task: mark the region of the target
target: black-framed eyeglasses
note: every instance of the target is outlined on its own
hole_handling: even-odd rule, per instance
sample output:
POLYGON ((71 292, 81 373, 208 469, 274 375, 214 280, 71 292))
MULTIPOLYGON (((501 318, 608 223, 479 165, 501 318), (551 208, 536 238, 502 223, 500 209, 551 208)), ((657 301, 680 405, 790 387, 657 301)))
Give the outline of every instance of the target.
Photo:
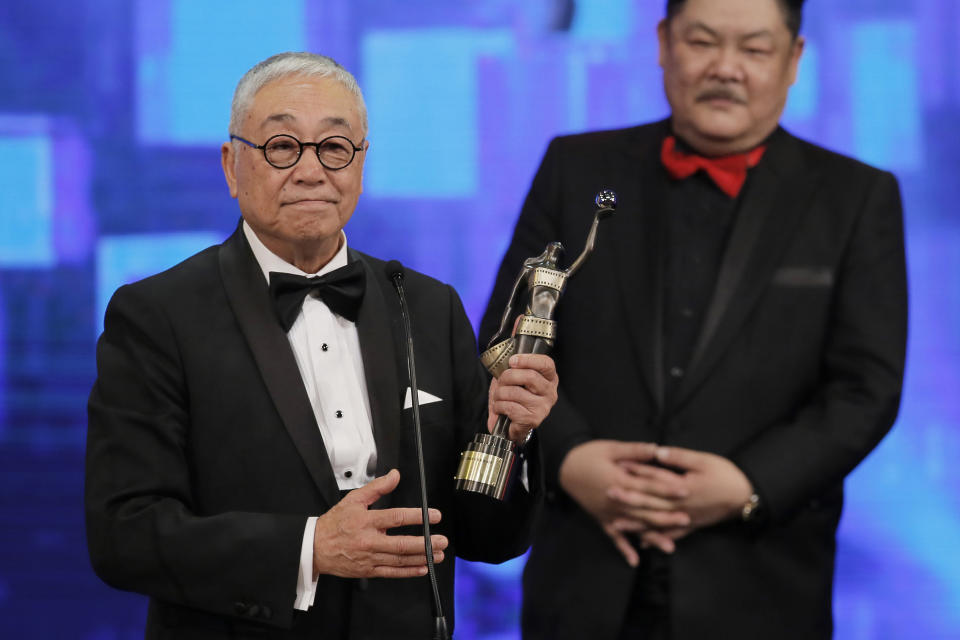
POLYGON ((297 164, 305 147, 314 146, 321 165, 329 170, 336 171, 344 168, 351 164, 357 152, 363 151, 362 146, 356 146, 348 137, 337 135, 328 137, 316 142, 302 142, 289 134, 278 134, 271 137, 262 145, 258 145, 239 136, 231 134, 230 139, 235 139, 253 148, 262 150, 265 159, 272 166, 279 169, 287 169, 297 164))

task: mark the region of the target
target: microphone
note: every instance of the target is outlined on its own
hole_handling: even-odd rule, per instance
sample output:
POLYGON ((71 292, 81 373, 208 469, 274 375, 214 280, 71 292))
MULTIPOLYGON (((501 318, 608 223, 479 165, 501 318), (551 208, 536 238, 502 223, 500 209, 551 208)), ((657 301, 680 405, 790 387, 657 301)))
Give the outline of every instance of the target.
POLYGON ((411 324, 403 286, 405 271, 400 261, 392 260, 385 265, 385 273, 396 289, 400 304, 406 340, 408 373, 410 382, 411 400, 418 461, 424 543, 429 578, 432 591, 434 624, 433 640, 450 640, 446 621, 443 614, 434 564, 428 510, 428 504, 423 451, 418 388, 416 381, 415 362, 411 324))

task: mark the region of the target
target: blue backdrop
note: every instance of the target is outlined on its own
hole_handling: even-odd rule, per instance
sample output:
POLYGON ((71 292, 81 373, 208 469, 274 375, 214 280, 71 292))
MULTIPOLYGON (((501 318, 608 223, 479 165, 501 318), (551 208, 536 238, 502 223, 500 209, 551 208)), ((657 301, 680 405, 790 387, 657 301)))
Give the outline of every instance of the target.
MULTIPOLYGON (((86 398, 94 377, 94 346, 106 301, 119 284, 154 273, 225 237, 239 218, 221 175, 219 159, 234 84, 249 66, 277 51, 306 49, 333 55, 356 74, 368 98, 371 128, 365 192, 347 231, 352 245, 385 258, 395 258, 457 286, 475 323, 479 317, 524 194, 549 137, 560 133, 627 125, 665 116, 653 30, 664 8, 662 0, 475 0, 471 2, 343 0, 4 0, 0 10, 0 638, 142 638, 145 599, 111 590, 94 578, 86 557, 81 504, 86 398)), ((839 537, 836 588, 837 638, 960 638, 960 466, 951 463, 960 457, 960 225, 954 212, 960 181, 960 5, 954 0, 809 0, 805 28, 808 45, 784 120, 789 129, 818 143, 896 172, 904 190, 911 289, 911 324, 906 389, 896 429, 848 480, 848 503, 839 537)), ((458 582, 457 638, 516 638, 521 560, 495 567, 464 564, 458 582)))

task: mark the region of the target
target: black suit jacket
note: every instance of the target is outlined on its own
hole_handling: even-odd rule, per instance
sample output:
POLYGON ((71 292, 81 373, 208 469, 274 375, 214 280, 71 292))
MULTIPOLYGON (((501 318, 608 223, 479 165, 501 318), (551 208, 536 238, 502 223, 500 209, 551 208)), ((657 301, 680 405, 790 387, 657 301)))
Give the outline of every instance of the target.
POLYGON ((524 638, 615 638, 628 606, 634 574, 598 525, 557 486, 557 469, 570 448, 594 438, 657 442, 716 453, 732 459, 749 477, 766 506, 767 519, 757 527, 731 522, 702 529, 681 540, 669 561, 670 623, 674 640, 724 636, 743 638, 826 638, 832 634, 831 597, 836 529, 841 511, 843 479, 889 430, 898 410, 905 350, 906 284, 900 199, 895 177, 776 131, 759 166, 750 172, 691 363, 668 405, 664 393, 662 343, 665 194, 670 181, 659 161, 659 148, 669 126, 663 122, 633 128, 558 138, 550 144, 524 205, 481 328, 482 340, 493 333, 523 258, 541 253, 547 241, 561 240, 574 258, 583 246, 592 217, 594 193, 609 187, 620 196, 616 216, 602 224, 595 254, 571 280, 558 308, 558 340, 554 355, 561 377, 561 397, 541 432, 548 489, 546 508, 526 567, 523 616, 524 638))
MULTIPOLYGON (((402 580, 320 578, 314 606, 306 613, 293 611, 301 541, 307 516, 322 514, 339 500, 338 486, 286 335, 273 314, 266 281, 240 229, 221 246, 211 247, 166 272, 117 290, 106 312, 105 329, 98 345, 98 377, 90 398, 86 488, 87 533, 93 568, 109 585, 150 595, 147 638, 424 638, 433 627, 427 578, 402 580)), ((535 470, 531 494, 519 487, 507 504, 455 495, 452 480, 461 449, 485 422, 487 379, 478 362, 472 329, 453 288, 408 270, 405 285, 413 324, 419 387, 443 400, 421 407, 430 505, 441 510, 443 519, 433 530, 451 538, 446 561, 436 566, 447 619, 453 623, 453 557, 499 562, 524 552, 539 487, 535 470)), ((368 284, 357 322, 378 456, 378 476, 395 467, 402 474, 398 488, 374 507, 419 506, 416 454, 410 412, 401 409, 408 382, 398 299, 378 260, 351 250, 349 259, 363 262, 368 284)))

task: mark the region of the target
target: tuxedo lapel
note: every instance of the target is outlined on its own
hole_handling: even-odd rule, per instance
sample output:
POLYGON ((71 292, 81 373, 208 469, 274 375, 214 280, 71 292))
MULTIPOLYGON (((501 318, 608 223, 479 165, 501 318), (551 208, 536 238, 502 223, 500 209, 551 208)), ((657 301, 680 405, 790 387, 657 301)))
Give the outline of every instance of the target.
POLYGON ((228 299, 279 415, 315 483, 326 501, 331 506, 339 501, 338 485, 290 344, 273 311, 266 281, 243 234, 242 228, 238 227, 237 231, 220 247, 219 256, 221 275, 228 299))
POLYGON ((377 448, 377 475, 383 475, 392 468, 397 468, 399 461, 399 439, 401 431, 402 396, 398 370, 400 361, 395 340, 393 320, 398 319, 398 311, 393 311, 385 296, 395 293, 384 289, 388 282, 384 273, 373 268, 368 260, 358 252, 349 249, 350 261, 358 260, 363 263, 366 273, 367 286, 356 324, 360 343, 364 372, 371 412, 372 427, 377 448))
POLYGON ((663 173, 659 163, 659 144, 666 132, 666 122, 645 139, 630 139, 624 151, 633 161, 618 164, 626 169, 614 182, 618 196, 615 231, 611 234, 616 253, 617 265, 615 277, 620 288, 626 322, 632 334, 638 362, 658 409, 662 409, 664 402, 662 306, 663 294, 662 282, 665 256, 662 248, 665 241, 664 208, 664 180, 655 177, 663 173))
POLYGON ((682 403, 703 380, 735 336, 737 331, 760 298, 809 205, 815 191, 816 172, 805 166, 795 138, 779 129, 771 139, 766 158, 757 166, 744 194, 744 200, 738 213, 723 257, 714 291, 688 369, 687 376, 677 393, 676 404, 682 403))

